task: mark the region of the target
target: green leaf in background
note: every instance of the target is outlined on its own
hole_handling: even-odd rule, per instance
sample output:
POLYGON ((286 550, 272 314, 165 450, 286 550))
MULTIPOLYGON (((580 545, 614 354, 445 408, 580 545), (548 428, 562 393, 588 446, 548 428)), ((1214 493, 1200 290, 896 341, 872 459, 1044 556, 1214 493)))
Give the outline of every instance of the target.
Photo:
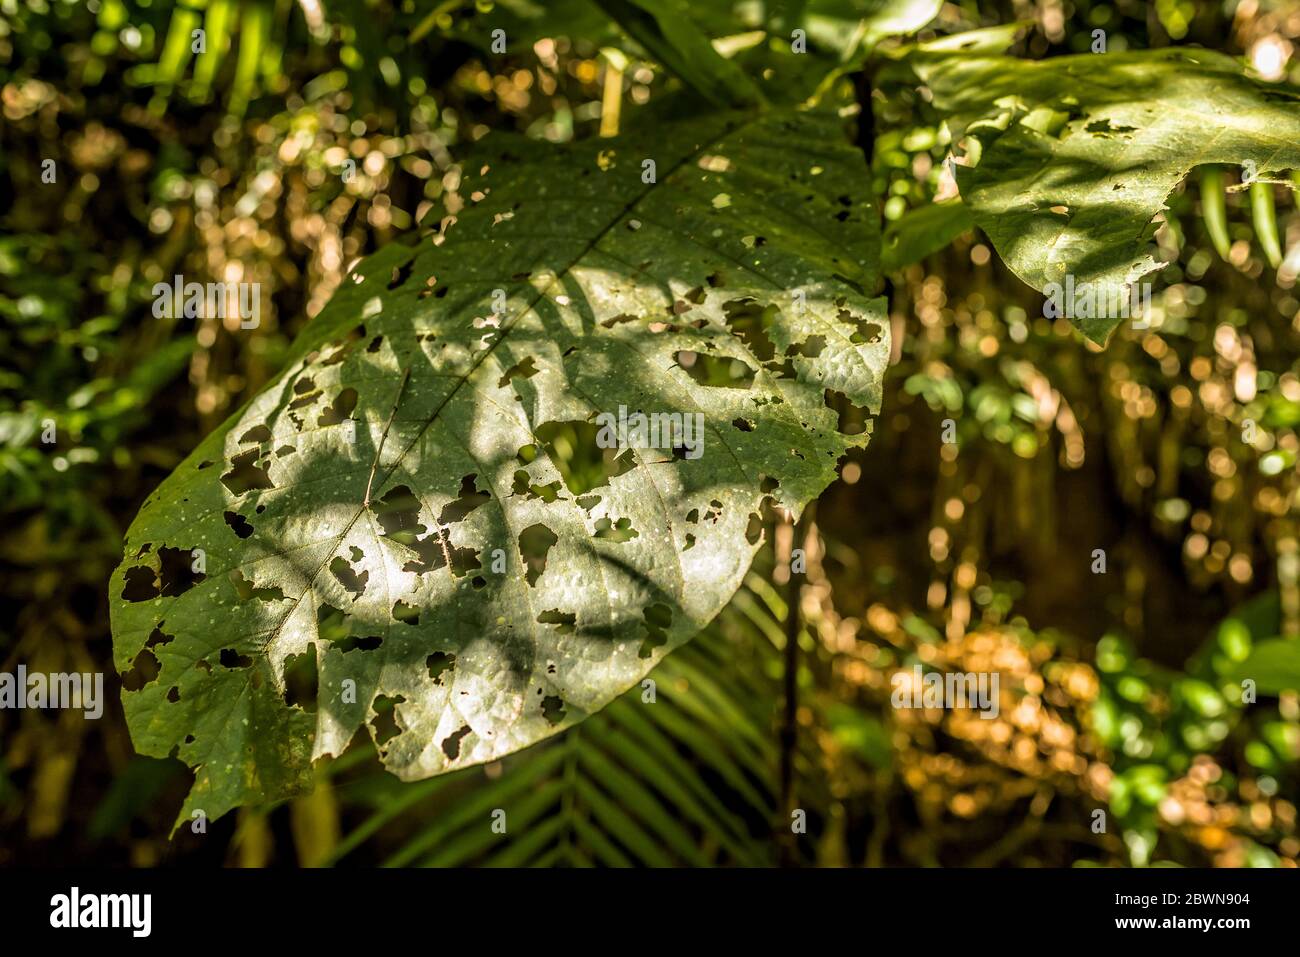
POLYGON ((1256 644, 1248 657, 1235 670, 1232 680, 1239 683, 1248 679, 1254 681, 1259 692, 1270 694, 1300 690, 1300 640, 1277 638, 1256 644))
POLYGON ((686 0, 597 0, 601 8, 653 57, 714 106, 728 108, 746 108, 756 106, 763 102, 762 94, 741 67, 720 55, 714 48, 709 38, 692 20, 686 0))
MULTIPOLYGON (((933 92, 936 107, 949 118, 955 143, 965 134, 972 166, 957 168, 962 198, 1009 268, 1040 292, 1072 275, 1077 289, 1087 283, 1100 303, 1128 296, 1128 287, 1159 268, 1150 243, 1168 196, 1194 168, 1206 164, 1253 164, 1260 179, 1300 167, 1300 93, 1244 77, 1237 61, 1222 54, 1192 48, 1058 57, 1036 62, 995 55, 972 55, 949 41, 943 48, 924 44, 911 54, 912 66, 933 92)), ((1102 344, 1122 319, 1112 313, 1074 321, 1091 340, 1102 344)))
MULTIPOLYGON (((539 39, 559 36, 585 40, 595 46, 617 46, 623 38, 622 32, 600 8, 596 0, 496 0, 489 12, 475 11, 475 15, 456 17, 447 33, 475 45, 485 53, 492 53, 492 30, 505 30, 508 50, 531 46, 539 39)), ((426 15, 412 32, 411 43, 416 43, 435 31, 439 17, 464 10, 466 6, 454 0, 444 0, 426 15)))
POLYGON ((818 45, 834 51, 843 62, 853 61, 859 52, 868 52, 885 37, 915 33, 935 18, 942 6, 942 0, 806 0, 803 18, 811 40, 818 45))
POLYGON ((902 269, 946 247, 958 236, 974 227, 974 221, 968 208, 958 199, 921 207, 907 213, 887 226, 883 237, 882 254, 882 270, 887 273, 902 269))
POLYGON ((196 0, 192 4, 176 6, 170 17, 157 62, 140 66, 131 72, 132 77, 157 86, 159 94, 152 106, 159 113, 166 109, 168 95, 183 84, 190 61, 194 60, 193 77, 188 91, 189 99, 203 103, 210 98, 225 62, 231 58, 233 48, 237 46, 236 65, 228 86, 227 109, 232 116, 243 116, 257 89, 259 69, 263 55, 275 52, 273 35, 288 28, 286 15, 292 8, 282 4, 278 15, 272 0, 248 0, 240 5, 230 0, 196 0), (194 53, 195 30, 203 30, 203 51, 194 53))
POLYGON ((818 102, 835 80, 861 67, 874 47, 887 36, 913 33, 935 18, 942 3, 936 0, 792 0, 759 6, 736 0, 594 0, 653 58, 714 105, 744 108, 763 102, 794 104, 811 98, 818 102), (795 52, 796 29, 803 31, 801 48, 795 52))
POLYGON ((125 559, 110 584, 115 655, 134 744, 145 755, 177 755, 197 771, 181 821, 307 788, 313 759, 339 754, 366 723, 388 768, 408 781, 500 757, 567 728, 604 706, 714 617, 736 590, 760 542, 763 502, 798 510, 833 479, 838 458, 867 437, 839 433, 833 394, 875 412, 890 345, 883 301, 875 299, 880 242, 863 159, 834 113, 725 114, 562 149, 512 139, 499 156, 468 164, 458 186, 466 206, 409 245, 391 244, 364 262, 295 344, 283 373, 198 447, 147 501, 126 536, 125 559), (698 416, 702 446, 601 448, 597 416, 622 411, 698 416))

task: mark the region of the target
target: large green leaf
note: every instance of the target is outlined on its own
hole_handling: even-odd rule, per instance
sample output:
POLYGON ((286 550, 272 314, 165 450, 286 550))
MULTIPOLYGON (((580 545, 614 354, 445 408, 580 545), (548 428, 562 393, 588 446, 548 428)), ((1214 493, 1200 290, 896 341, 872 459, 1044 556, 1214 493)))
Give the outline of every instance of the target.
POLYGON ((567 728, 608 703, 712 618, 736 590, 760 541, 758 515, 765 498, 797 510, 828 485, 841 454, 867 437, 837 432, 836 393, 875 412, 889 343, 883 301, 875 299, 880 241, 864 163, 833 113, 725 114, 616 139, 554 149, 522 141, 466 169, 459 187, 467 206, 410 245, 390 245, 365 261, 296 342, 283 373, 204 442, 147 501, 131 528, 111 589, 116 664, 125 675, 124 703, 135 746, 146 755, 176 754, 197 771, 184 819, 196 808, 213 817, 238 804, 271 799, 307 786, 312 759, 340 753, 366 723, 390 771, 411 780, 499 757, 567 728), (703 416, 702 455, 680 448, 597 449, 596 416, 626 410, 703 416), (645 183, 647 158, 656 162, 657 183, 645 183))
MULTIPOLYGON (((1127 298, 1128 286, 1161 267, 1151 255, 1155 220, 1171 193, 1192 169, 1203 164, 1254 164, 1255 174, 1264 179, 1300 166, 1300 94, 1246 78, 1233 58, 1197 48, 1058 57, 1038 62, 964 52, 955 37, 939 45, 922 45, 910 57, 917 73, 933 92, 935 104, 949 119, 955 141, 965 132, 973 167, 957 167, 962 198, 1011 270, 1040 291, 1072 275, 1076 286, 1100 296, 1127 298)), ((1102 343, 1123 320, 1112 309, 1107 314, 1075 321, 1090 339, 1102 343)))

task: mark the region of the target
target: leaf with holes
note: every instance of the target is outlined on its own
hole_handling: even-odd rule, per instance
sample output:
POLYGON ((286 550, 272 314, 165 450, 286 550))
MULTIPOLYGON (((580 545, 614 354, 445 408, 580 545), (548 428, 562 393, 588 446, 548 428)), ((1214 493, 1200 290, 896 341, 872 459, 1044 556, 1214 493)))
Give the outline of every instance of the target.
POLYGON ((111 582, 115 655, 134 744, 147 755, 178 754, 197 774, 182 820, 306 788, 314 759, 339 754, 366 724, 388 769, 409 780, 500 757, 567 728, 611 701, 711 619, 735 592, 761 540, 763 502, 798 510, 828 484, 842 455, 867 437, 839 432, 841 414, 877 410, 889 347, 883 300, 875 299, 880 242, 863 159, 834 113, 716 115, 619 139, 557 147, 518 141, 462 171, 464 207, 406 245, 392 244, 365 260, 293 346, 284 371, 195 450, 147 501, 126 536, 125 559, 111 582))
POLYGON ((948 117, 955 143, 965 132, 971 166, 957 167, 962 198, 1007 265, 1040 292, 1073 278, 1073 303, 1065 302, 1078 328, 1099 344, 1131 313, 1134 284, 1162 266, 1153 258, 1151 241, 1166 200, 1192 169, 1203 164, 1252 164, 1260 180, 1300 166, 1300 92, 1243 77, 1237 60, 1211 51, 1189 48, 1057 57, 1036 62, 963 51, 960 35, 916 49, 910 57, 914 70, 933 92, 935 105, 948 117))

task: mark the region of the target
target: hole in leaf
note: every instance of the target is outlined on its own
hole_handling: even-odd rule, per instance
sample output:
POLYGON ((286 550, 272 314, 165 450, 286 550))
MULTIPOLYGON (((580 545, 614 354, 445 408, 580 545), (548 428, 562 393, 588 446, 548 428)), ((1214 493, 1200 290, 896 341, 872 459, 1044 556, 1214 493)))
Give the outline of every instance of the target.
POLYGON ((408 260, 405 264, 393 268, 387 288, 390 290, 396 289, 406 282, 412 272, 414 264, 414 259, 408 260))
MULTIPOLYGON (((445 529, 441 525, 422 539, 419 534, 427 530, 418 520, 420 504, 408 485, 394 487, 372 506, 383 529, 384 536, 415 551, 420 558, 406 562, 403 571, 425 573, 450 565, 453 572, 458 578, 468 571, 480 567, 476 550, 466 547, 452 547, 445 529)), ((461 498, 444 507, 444 513, 462 517, 489 497, 487 493, 476 492, 474 485, 474 474, 462 481, 461 498)))
POLYGON ((1089 123, 1084 127, 1086 132, 1094 135, 1103 137, 1136 131, 1135 127, 1123 125, 1113 126, 1108 118, 1103 118, 1089 123))
POLYGON ((175 636, 164 633, 161 629, 163 622, 160 621, 155 627, 146 641, 144 648, 151 649, 168 644, 174 640, 175 636))
POLYGON ((446 529, 440 527, 433 532, 409 546, 419 556, 418 560, 410 560, 403 565, 403 571, 413 572, 422 574, 448 566, 455 577, 462 577, 468 572, 481 567, 477 551, 470 547, 453 546, 449 540, 446 529))
POLYGON ((675 359, 679 366, 698 384, 710 387, 718 387, 748 389, 752 385, 756 372, 740 359, 721 358, 703 353, 681 350, 676 353, 675 359))
POLYGON ((332 404, 318 418, 318 427, 325 427, 340 424, 350 417, 357 404, 358 394, 356 390, 351 388, 346 388, 341 391, 332 404))
POLYGON ((438 519, 439 524, 447 526, 463 520, 473 510, 490 500, 490 493, 476 489, 476 475, 470 474, 463 477, 457 499, 447 504, 443 509, 438 519))
POLYGON ((562 612, 557 609, 550 609, 543 612, 537 616, 537 622, 544 624, 554 624, 558 626, 561 633, 572 633, 576 620, 576 613, 562 612))
POLYGON ((550 725, 557 725, 562 721, 565 715, 563 699, 558 696, 552 695, 543 698, 541 705, 543 715, 550 725))
POLYGON ((426 663, 429 676, 436 685, 443 685, 443 675, 454 669, 456 658, 454 654, 443 652, 436 652, 427 656, 426 663))
POLYGON ((613 478, 623 474, 635 467, 636 461, 630 449, 604 448, 596 441, 601 429, 595 422, 569 421, 547 422, 536 428, 535 434, 545 444, 548 456, 559 472, 568 490, 575 495, 580 495, 607 484, 613 478))
POLYGON ((558 537, 543 524, 535 524, 523 530, 519 536, 519 550, 526 569, 525 577, 528 584, 533 587, 546 569, 548 551, 558 542, 558 537))
POLYGON ((158 597, 160 593, 156 584, 157 574, 153 569, 147 566, 136 566, 126 571, 121 598, 127 601, 136 602, 148 600, 158 597))
POLYGON ((371 651, 378 649, 383 643, 383 638, 378 636, 360 637, 350 635, 335 643, 341 653, 346 654, 354 650, 371 651))
POLYGON ((844 394, 835 390, 826 389, 824 396, 826 406, 838 413, 837 429, 841 434, 850 435, 857 435, 863 433, 866 429, 866 423, 870 417, 866 409, 857 406, 844 394))
POLYGON ((394 605, 391 614, 396 621, 410 625, 418 625, 420 614, 420 610, 417 606, 398 600, 394 605))
POLYGON ((340 583, 352 596, 354 602, 363 595, 369 578, 369 570, 363 571, 358 575, 349 562, 343 556, 336 556, 330 563, 329 568, 331 572, 340 583))
POLYGON ((776 347, 768 332, 778 315, 777 307, 771 305, 765 306, 750 296, 723 302, 723 311, 728 328, 741 339, 754 357, 764 364, 772 361, 776 354, 776 347))
POLYGON ((380 523, 384 536, 407 546, 412 546, 427 529, 418 521, 420 502, 408 486, 402 485, 389 490, 383 497, 372 503, 371 508, 380 523))
POLYGON ((521 469, 516 471, 513 478, 512 495, 524 495, 530 498, 539 498, 548 503, 556 501, 563 483, 559 480, 543 485, 531 483, 531 477, 527 471, 521 469))
POLYGON ((401 694, 391 698, 384 695, 377 695, 373 702, 372 707, 375 713, 370 722, 373 729, 376 745, 381 747, 399 734, 402 730, 398 723, 396 713, 396 706, 404 702, 405 698, 401 694))
POLYGON ((157 680, 161 667, 157 658, 147 646, 139 652, 135 658, 129 671, 121 675, 122 683, 124 690, 131 692, 139 691, 145 686, 157 680))
POLYGON ((529 356, 517 363, 505 372, 498 382, 498 386, 503 387, 511 383, 515 378, 528 379, 539 372, 535 365, 533 357, 529 356))
POLYGON ((162 546, 157 550, 160 566, 158 576, 160 584, 160 592, 163 597, 172 597, 183 593, 205 579, 205 573, 194 571, 195 557, 194 550, 162 546))
POLYGON ((224 667, 231 669, 242 669, 251 667, 253 663, 253 659, 249 656, 240 654, 236 648, 225 648, 220 651, 219 656, 219 663, 224 667))
POLYGON ((245 601, 256 598, 262 601, 275 601, 284 600, 285 596, 281 588, 277 586, 259 587, 245 578, 239 569, 233 569, 228 575, 234 586, 239 599, 245 601))
POLYGON ((319 353, 312 353, 311 361, 320 366, 329 366, 341 363, 345 358, 350 349, 347 345, 336 346, 326 357, 320 359, 316 358, 319 353))
POLYGON ((225 522, 234 532, 240 539, 245 539, 253 534, 254 528, 248 520, 236 512, 230 511, 226 511, 222 514, 225 522))
POLYGON ((624 543, 638 537, 640 533, 631 525, 631 521, 628 517, 619 518, 615 523, 608 517, 603 517, 596 522, 594 538, 602 540, 607 540, 616 543, 624 543))
POLYGON ((317 616, 318 635, 321 639, 331 642, 336 642, 344 640, 350 632, 350 618, 341 610, 327 603, 323 603, 318 607, 317 616))
POLYGON ((646 634, 638 653, 638 657, 643 658, 651 657, 655 649, 667 643, 667 629, 671 626, 672 618, 672 612, 670 607, 663 603, 656 603, 647 607, 643 614, 645 625, 646 634))
POLYGON ((314 380, 309 377, 304 377, 294 382, 292 389, 295 397, 289 404, 288 409, 295 410, 314 404, 321 397, 322 392, 315 387, 314 380))
POLYGON ((285 703, 292 707, 298 707, 309 713, 316 712, 319 680, 315 645, 311 643, 303 653, 286 657, 284 664, 285 703))
POLYGON ((442 741, 441 748, 446 756, 450 760, 456 760, 459 756, 461 740, 470 733, 471 729, 469 725, 464 725, 442 741))
POLYGON ((870 321, 860 321, 845 310, 841 310, 838 315, 842 319, 850 319, 858 328, 849 340, 856 345, 865 343, 872 344, 879 342, 882 334, 881 326, 877 323, 870 321))
POLYGON ((254 489, 271 489, 276 487, 269 477, 269 466, 260 466, 256 464, 259 454, 259 450, 254 449, 231 458, 231 470, 221 476, 221 481, 233 495, 242 495, 254 489))
POLYGON ((813 335, 801 343, 792 343, 787 349, 785 355, 790 356, 796 355, 808 358, 817 358, 824 351, 826 344, 825 337, 818 335, 813 335))

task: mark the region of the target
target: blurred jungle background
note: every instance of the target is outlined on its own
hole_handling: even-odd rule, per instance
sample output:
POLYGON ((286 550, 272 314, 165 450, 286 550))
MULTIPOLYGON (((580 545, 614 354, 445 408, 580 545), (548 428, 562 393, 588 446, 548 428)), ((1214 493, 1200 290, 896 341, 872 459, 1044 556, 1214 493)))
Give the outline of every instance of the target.
MULTIPOLYGON (((871 446, 852 457, 797 531, 809 562, 802 582, 784 572, 794 532, 777 520, 743 590, 710 628, 656 670, 657 703, 643 708, 639 687, 570 733, 494 764, 406 785, 381 771, 368 739, 320 771, 314 794, 168 835, 190 779, 182 763, 133 753, 113 671, 105 586, 139 504, 203 436, 270 378, 293 335, 320 310, 355 261, 438 209, 457 209, 460 161, 475 142, 503 128, 552 141, 616 134, 676 81, 589 4, 575 0, 0 0, 0 670, 105 671, 107 712, 96 722, 75 711, 0 711, 0 865, 90 862, 118 865, 618 864, 1095 866, 1296 866, 1300 699, 1284 691, 1247 706, 1224 693, 1225 679, 1261 639, 1300 635, 1296 454, 1300 451, 1300 214, 1290 190, 1277 189, 1276 222, 1218 172, 1179 188, 1157 238, 1168 267, 1156 276, 1152 329, 1122 328, 1105 351, 1085 347, 1067 321, 1042 319, 1042 299, 1008 272, 976 229, 888 277, 895 353, 871 446), (964 711, 892 709, 890 675, 914 665, 1002 674, 1002 709, 995 721, 964 711), (152 286, 180 272, 193 281, 258 281, 266 291, 260 328, 152 315, 152 286), (508 840, 487 828, 490 808, 511 807, 508 840), (806 833, 791 833, 790 809, 806 813, 806 833), (957 422, 958 444, 939 441, 947 418, 957 422), (58 442, 38 441, 51 418, 58 442)), ((1015 52, 1032 58, 1087 51, 1100 28, 1113 51, 1198 43, 1239 57, 1262 79, 1300 81, 1300 3, 1265 0, 1017 0, 944 3, 923 37, 1028 20, 1015 52)), ((873 174, 888 225, 957 191, 943 163, 950 147, 922 89, 876 89, 873 174)), ((781 40, 790 3, 722 0, 692 5, 721 50, 781 40)), ((867 0, 826 0, 809 44, 833 48, 867 0)))

